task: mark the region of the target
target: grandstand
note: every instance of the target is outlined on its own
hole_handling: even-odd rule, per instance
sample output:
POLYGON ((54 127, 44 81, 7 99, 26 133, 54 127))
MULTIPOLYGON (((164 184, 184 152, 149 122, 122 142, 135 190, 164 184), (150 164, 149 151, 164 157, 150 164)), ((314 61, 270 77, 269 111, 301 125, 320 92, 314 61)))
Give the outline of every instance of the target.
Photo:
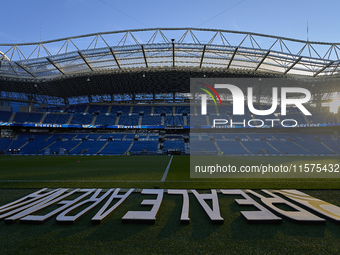
MULTIPOLYGON (((339 93, 339 44, 306 41, 259 34, 220 30, 175 28, 171 29, 147 29, 109 32, 29 44, 0 44, 0 49, 7 57, 0 60, 0 125, 1 131, 0 150, 2 154, 39 155, 64 154, 73 155, 175 154, 238 155, 340 155, 340 112, 332 113, 328 105, 339 93), (280 116, 280 106, 269 116, 254 116, 246 106, 244 117, 232 115, 233 107, 229 95, 224 96, 224 106, 218 107, 209 101, 207 107, 208 115, 201 115, 200 97, 190 90, 190 78, 251 78, 259 80, 267 78, 281 78, 296 86, 308 89, 311 93, 311 100, 306 106, 313 116, 306 116, 296 107, 288 106, 286 116, 280 116), (240 126, 211 129, 216 118, 237 122, 255 119, 255 123, 272 119, 277 120, 272 127, 260 128, 248 128, 240 126), (64 47, 69 40, 75 47, 76 41, 91 38, 98 40, 95 46, 91 43, 87 49, 64 47), (294 119, 299 124, 292 128, 282 128, 279 123, 284 119, 294 119), (117 46, 105 39, 106 35, 124 39, 117 46), (31 45, 43 46, 40 55, 30 51, 31 45), (62 45, 58 53, 50 54, 54 45, 62 45), (240 39, 240 44, 230 45, 229 39, 240 39), (136 34, 146 42, 137 42, 136 34), (132 43, 125 43, 128 37, 133 38, 132 43), (14 105, 20 104, 20 110, 14 110, 14 105), (261 46, 264 41, 273 43, 261 46), (176 39, 172 39, 173 33, 177 34, 176 39), (17 58, 18 53, 24 60, 17 58)), ((256 109, 269 109, 272 101, 271 87, 257 84, 254 88, 253 104, 256 109)))
MULTIPOLYGON (((301 127, 294 128, 284 132, 278 127, 264 130, 241 128, 234 129, 226 128, 207 133, 205 128, 212 126, 213 113, 207 116, 195 116, 179 114, 176 106, 171 106, 177 114, 171 115, 157 116, 155 112, 160 113, 165 107, 155 105, 150 107, 154 115, 144 113, 143 115, 135 114, 120 115, 108 113, 101 115, 87 114, 83 112, 63 113, 54 113, 46 114, 44 119, 38 107, 35 112, 24 112, 10 113, 6 112, 2 115, 4 119, 13 118, 12 128, 13 132, 11 137, 3 137, 1 141, 1 149, 3 153, 32 154, 43 154, 62 153, 74 155, 111 155, 132 153, 157 154, 163 154, 172 151, 179 151, 183 154, 188 154, 191 146, 193 153, 212 154, 241 155, 325 155, 339 154, 340 148, 340 139, 336 131, 333 120, 340 117, 335 114, 330 114, 331 118, 326 120, 322 119, 317 123, 318 117, 313 124, 329 124, 330 126, 303 127, 308 123, 302 123, 301 127), (20 132, 23 126, 36 132, 20 132), (190 139, 187 139, 190 129, 196 131, 190 133, 190 139)), ((304 118, 303 114, 295 113, 297 117, 304 118)), ((265 117, 256 116, 256 118, 264 121, 265 117)), ((110 105, 112 110, 116 105, 110 105)), ((128 106, 133 110, 135 106, 128 106)), ((184 106, 180 106, 182 110, 184 106)))
MULTIPOLYGON (((234 31, 184 28, 178 29, 144 29, 101 33, 27 44, 0 44, 0 129, 1 133, 0 144, 1 169, 1 190, 0 203, 3 222, 1 239, 2 253, 86 253, 234 253, 282 253, 282 249, 289 253, 338 253, 340 230, 335 224, 339 221, 339 193, 340 115, 339 106, 333 107, 340 92, 340 77, 339 44, 305 41, 274 36, 234 31), (205 79, 211 86, 210 79, 246 79, 254 80, 252 95, 248 97, 248 83, 239 87, 244 95, 244 115, 234 115, 234 95, 217 90, 222 102, 207 96, 207 115, 201 115, 204 111, 202 91, 191 91, 192 80, 205 79), (253 113, 250 106, 258 110, 269 110, 273 103, 273 86, 262 82, 270 79, 285 81, 289 87, 300 87, 311 92, 311 100, 303 105, 312 115, 304 115, 299 107, 288 105, 286 115, 282 114, 283 105, 280 99, 274 112, 265 116, 253 113), (267 175, 263 172, 254 178, 252 174, 215 176, 202 170, 203 176, 192 176, 192 159, 202 165, 259 168, 263 166, 295 166, 301 173, 267 175), (153 226, 125 223, 124 215, 132 212, 144 215, 158 213, 153 226), (281 211, 296 216, 300 220, 282 219, 282 224, 269 225, 266 216, 281 211), (294 193, 303 203, 281 192, 275 195, 272 190, 302 189, 304 193, 294 193), (59 216, 80 220, 72 226, 57 225, 59 216), (25 219, 46 218, 37 226, 25 226, 25 219), (329 217, 337 222, 309 220, 307 213, 315 217, 329 217), (285 128, 281 123, 287 119, 297 121, 295 126, 285 128), (105 216, 93 225, 95 214, 105 216), (211 217, 220 213, 217 226, 211 217), (222 120, 222 124, 215 125, 216 118, 222 120), (316 170, 309 172, 309 166, 316 166, 316 170), (318 173, 318 165, 322 167, 322 173, 318 173), (319 207, 328 213, 320 213, 319 207)), ((301 95, 293 93, 290 98, 300 99, 301 95)), ((278 90, 287 85, 274 83, 278 90)))

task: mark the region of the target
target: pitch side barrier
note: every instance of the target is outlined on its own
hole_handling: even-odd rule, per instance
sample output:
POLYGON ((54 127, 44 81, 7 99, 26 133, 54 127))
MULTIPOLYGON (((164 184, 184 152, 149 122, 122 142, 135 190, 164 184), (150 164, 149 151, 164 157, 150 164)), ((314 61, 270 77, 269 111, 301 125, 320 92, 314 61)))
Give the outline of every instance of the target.
MULTIPOLYGON (((309 154, 228 154, 208 153, 198 153, 194 152, 196 153, 182 153, 177 155, 214 155, 224 157, 240 157, 244 156, 251 157, 272 157, 283 156, 281 157, 290 156, 297 156, 312 157, 319 156, 336 157, 340 156, 340 154, 319 154, 315 155, 309 154)), ((65 155, 55 154, 57 155, 51 154, 47 156, 119 156, 140 155, 166 155, 166 153, 139 153, 141 154, 131 152, 128 154, 63 154, 65 155)), ((19 156, 46 156, 43 154, 4 154, 2 155, 19 156)))
MULTIPOLYGON (((89 129, 166 129, 169 127, 165 126, 144 125, 136 126, 112 125, 91 125, 69 124, 45 124, 23 123, 0 122, 0 127, 16 127, 39 128, 66 128, 89 129)), ((282 128, 284 127, 276 126, 265 125, 259 126, 251 126, 245 125, 247 126, 235 125, 232 126, 228 125, 216 125, 214 126, 180 126, 184 129, 197 128, 206 129, 210 129, 243 128, 282 128)), ((320 123, 318 124, 298 124, 293 128, 318 127, 329 127, 340 126, 340 123, 320 123)))
POLYGON ((339 156, 340 154, 319 154, 315 155, 311 154, 223 154, 216 152, 206 152, 208 153, 200 152, 191 152, 190 155, 214 155, 222 157, 238 157, 242 156, 253 157, 263 156, 261 157, 282 156, 307 156, 311 157, 320 156, 339 156))
POLYGON ((45 188, 0 207, 0 219, 9 224, 17 222, 41 224, 54 217, 58 224, 73 224, 90 211, 97 213, 91 219, 92 224, 100 224, 112 215, 119 206, 129 199, 132 193, 141 197, 153 195, 153 199, 143 199, 140 205, 149 205, 152 209, 145 211, 127 211, 122 218, 122 223, 155 223, 159 215, 159 211, 165 194, 169 195, 164 199, 169 199, 169 196, 180 196, 182 200, 182 211, 176 216, 180 222, 186 224, 190 224, 190 199, 197 200, 213 224, 224 224, 224 219, 219 206, 225 202, 224 197, 236 195, 242 197, 234 201, 241 206, 245 205, 254 206, 256 210, 241 211, 241 214, 248 223, 272 223, 281 224, 283 217, 296 223, 315 224, 325 224, 327 218, 340 224, 340 207, 326 202, 297 190, 263 190, 259 191, 235 189, 213 189, 207 191, 180 189, 122 189, 118 188, 104 189, 70 189, 66 188, 50 189, 45 188), (276 206, 284 204, 290 210, 283 210, 276 206), (55 204, 61 205, 56 209, 55 204), (78 211, 74 216, 74 211, 78 211))

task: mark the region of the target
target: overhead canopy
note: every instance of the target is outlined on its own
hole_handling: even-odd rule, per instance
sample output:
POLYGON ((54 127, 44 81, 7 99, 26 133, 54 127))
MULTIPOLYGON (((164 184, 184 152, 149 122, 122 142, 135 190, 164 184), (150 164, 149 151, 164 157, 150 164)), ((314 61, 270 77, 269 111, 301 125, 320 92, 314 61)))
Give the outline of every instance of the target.
POLYGON ((64 98, 77 96, 128 93, 152 93, 189 92, 189 78, 207 76, 227 77, 233 75, 249 74, 254 76, 271 75, 294 77, 328 78, 339 77, 340 65, 339 55, 340 43, 332 43, 312 42, 267 35, 234 31, 206 29, 180 28, 156 28, 99 33, 34 43, 0 44, 0 90, 23 93, 29 93, 64 98))

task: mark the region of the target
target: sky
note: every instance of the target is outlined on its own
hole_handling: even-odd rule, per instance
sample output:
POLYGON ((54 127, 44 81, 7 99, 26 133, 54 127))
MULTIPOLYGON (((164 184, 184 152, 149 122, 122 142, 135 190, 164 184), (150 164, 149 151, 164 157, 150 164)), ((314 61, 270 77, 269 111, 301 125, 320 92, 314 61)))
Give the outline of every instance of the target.
MULTIPOLYGON (((1 0, 0 44, 26 43, 50 40, 93 33, 133 29, 187 27, 232 30, 265 34, 296 39, 314 41, 323 42, 340 43, 339 20, 340 0, 335 0, 322 1, 318 0, 286 0, 282 1, 272 0, 180 0, 165 1, 157 0, 145 0, 141 1, 131 0, 53 0, 1 0)), ((0 51, 6 52, 7 46, 0 49, 0 51)), ((52 54, 60 50, 56 47, 52 54)))
POLYGON ((48 0, 2 0, 0 5, 1 11, 0 43, 23 43, 40 41, 41 36, 42 41, 92 33, 131 29, 165 27, 182 27, 205 28, 233 30, 266 34, 304 40, 307 40, 307 22, 308 24, 308 37, 310 41, 318 41, 340 43, 338 13, 340 8, 340 1, 336 0, 321 1, 317 0, 287 0, 283 1, 267 0, 211 0, 207 1, 199 0, 194 1, 174 0, 170 1, 152 0, 137 1, 127 0, 123 1, 101 0, 60 0, 56 1, 48 0))

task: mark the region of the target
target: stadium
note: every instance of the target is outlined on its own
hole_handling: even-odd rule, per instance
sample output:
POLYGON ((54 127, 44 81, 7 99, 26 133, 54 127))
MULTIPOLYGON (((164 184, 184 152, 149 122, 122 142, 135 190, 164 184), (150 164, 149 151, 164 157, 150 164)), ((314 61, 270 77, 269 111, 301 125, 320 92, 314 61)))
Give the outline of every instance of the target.
MULTIPOLYGON (((301 226, 284 220, 284 230, 277 226, 269 226, 270 231, 263 238, 256 235, 267 231, 268 225, 255 227, 243 221, 233 199, 223 197, 228 191, 218 190, 218 196, 225 219, 224 228, 211 225, 199 206, 203 206, 196 191, 189 192, 192 222, 187 228, 171 223, 179 219, 181 199, 164 193, 165 200, 160 219, 153 228, 142 225, 123 225, 121 218, 130 209, 140 210, 141 189, 197 189, 209 194, 209 189, 308 189, 306 193, 339 206, 337 177, 340 151, 339 73, 340 69, 339 44, 307 41, 262 34, 225 30, 190 28, 156 28, 118 31, 90 34, 34 43, 0 44, 0 126, 1 130, 0 151, 2 162, 1 186, 5 191, 1 198, 1 206, 42 188, 104 188, 136 189, 131 198, 117 214, 105 221, 118 233, 109 232, 120 242, 112 242, 102 249, 105 253, 115 245, 120 252, 137 252, 122 242, 135 242, 143 252, 150 252, 143 238, 147 229, 157 235, 155 239, 147 234, 152 243, 166 247, 152 250, 153 253, 192 252, 219 253, 223 250, 249 253, 257 244, 262 243, 267 252, 277 252, 291 240, 289 228, 303 233, 296 240, 307 240, 305 245, 290 244, 286 251, 305 251, 316 252, 324 239, 323 230, 337 237, 329 246, 320 246, 323 252, 334 252, 340 232, 328 220, 325 226, 301 226), (238 167, 242 165, 285 164, 300 167, 305 176, 295 175, 281 179, 274 175, 256 177, 214 178, 204 176, 199 179, 191 178, 189 167, 193 157, 225 161, 238 167), (206 90, 223 79, 247 81, 238 85, 244 96, 244 116, 233 115, 235 102, 231 91, 213 90, 218 98, 206 90), (299 88, 310 92, 310 100, 302 105, 311 115, 304 114, 301 105, 284 105, 284 100, 279 100, 274 110, 275 95, 273 85, 283 94, 285 87, 299 88), (318 167, 330 175, 306 176, 306 163, 318 167), (193 250, 185 249, 178 240, 188 233, 192 235, 193 250), (192 86, 196 81, 209 83, 205 89, 195 90, 192 86), (222 240, 228 240, 230 232, 236 240, 234 244, 221 245, 222 240), (282 231, 283 243, 274 236, 282 231), (204 97, 207 102, 205 115, 202 105, 204 97), (204 242, 205 250, 200 250, 200 239, 204 242), (314 236, 307 234, 313 230, 319 233, 314 236), (270 114, 260 115, 261 111, 270 111, 270 114), (272 245, 265 244, 267 239, 272 240, 272 245), (324 193, 313 189, 327 189, 324 193), (192 204, 195 196, 199 202, 192 204), (212 238, 218 232, 217 241, 212 238), (129 231, 138 233, 134 237, 129 231)), ((80 238, 75 244, 58 236, 55 242, 49 237, 40 237, 43 243, 54 246, 54 253, 65 252, 56 242, 63 242, 68 247, 81 247, 79 253, 100 247, 99 239, 109 241, 103 232, 94 237, 95 229, 88 224, 94 212, 79 220, 85 224, 79 233, 76 224, 71 229, 77 236, 82 231, 96 240, 91 247, 85 245, 86 238, 80 238)), ((56 232, 64 230, 50 219, 41 230, 49 236, 49 228, 56 232)), ((303 100, 305 95, 293 91, 288 99, 303 100)), ((21 230, 20 226, 13 229, 7 227, 3 231, 10 236, 21 230)), ((12 250, 15 243, 9 242, 4 251, 12 250)), ((0 216, 8 223, 20 221, 0 216)), ((22 239, 24 251, 31 246, 22 239)), ((232 193, 246 197, 245 193, 232 193)), ((2 242, 9 241, 3 235, 2 242)))
MULTIPOLYGON (((198 29, 144 29, 87 35, 45 42, 19 45, 2 45, 1 78, 1 130, 13 132, 12 139, 3 139, 0 150, 4 153, 35 154, 63 153, 81 155, 119 155, 129 153, 161 154, 173 151, 189 154, 189 127, 198 128, 190 137, 196 150, 201 141, 210 140, 207 152, 215 153, 251 155, 262 154, 309 154, 313 155, 328 154, 338 154, 340 150, 337 133, 339 115, 331 112, 329 106, 323 106, 331 101, 333 95, 338 93, 338 80, 339 68, 338 45, 303 41, 242 32, 198 29), (201 127, 214 125, 211 120, 215 114, 221 119, 230 119, 231 101, 222 109, 215 108, 213 104, 208 104, 209 116, 201 116, 199 104, 194 107, 195 113, 190 114, 190 89, 190 78, 213 78, 264 78, 281 77, 302 82, 311 92, 310 108, 314 118, 307 119, 296 107, 288 108, 287 118, 298 120, 299 126, 309 128, 297 128, 288 134, 273 129, 274 135, 243 130, 209 135, 201 127), (257 41, 261 41, 263 37, 270 38, 273 43, 270 47, 261 47, 257 41), (10 105, 14 102, 21 103, 21 111, 13 113, 10 105), (290 44, 301 50, 296 54, 291 53, 290 44), (231 46, 228 40, 235 40, 235 35, 240 42, 231 46), (50 53, 57 45, 61 45, 56 55, 50 53), (136 37, 146 38, 147 44, 138 42, 136 37), (112 45, 105 37, 120 42, 116 45, 112 45), (81 45, 85 39, 92 42, 87 46, 81 45), (125 43, 130 37, 134 40, 132 44, 125 43), (205 44, 199 42, 208 37, 209 41, 205 44), (324 52, 320 53, 316 50, 321 46, 324 52), (155 43, 159 36, 163 43, 155 43)), ((272 102, 270 86, 254 85, 255 107, 262 109, 272 102)), ((246 121, 252 117, 248 109, 246 121)), ((280 119, 274 112, 270 117, 280 119)))

